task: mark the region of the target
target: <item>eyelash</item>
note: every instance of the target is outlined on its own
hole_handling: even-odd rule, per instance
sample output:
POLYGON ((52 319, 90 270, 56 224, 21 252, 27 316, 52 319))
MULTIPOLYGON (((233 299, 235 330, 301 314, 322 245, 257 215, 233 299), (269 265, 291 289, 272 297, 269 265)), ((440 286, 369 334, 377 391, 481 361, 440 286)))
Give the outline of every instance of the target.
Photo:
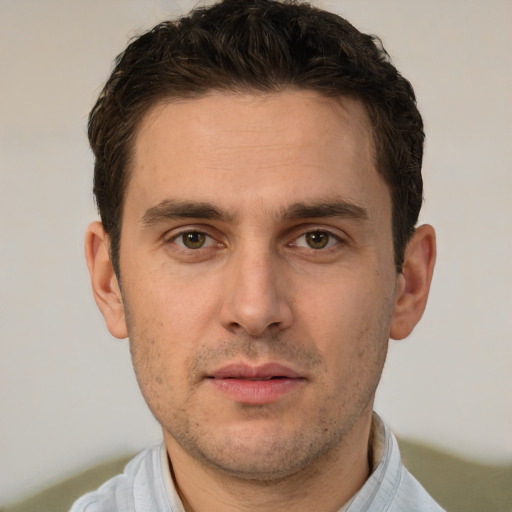
MULTIPOLYGON (((329 231, 324 229, 314 229, 305 232, 301 235, 295 238, 293 242, 289 245, 297 247, 302 247, 306 249, 310 249, 316 251, 328 250, 342 242, 342 240, 340 237, 329 231), (307 239, 308 235, 311 236, 317 235, 326 236, 327 238, 324 246, 318 247, 312 247, 308 241, 305 242, 309 247, 301 246, 296 242, 302 238, 307 239)), ((322 244, 323 240, 319 242, 322 244)))
POLYGON ((205 248, 204 242, 198 248, 188 247, 185 244, 184 237, 194 235, 204 235, 205 239, 205 243, 208 243, 207 247, 211 246, 215 240, 212 236, 205 232, 200 230, 185 230, 187 231, 182 231, 174 235, 169 239, 167 243, 173 243, 180 247, 180 249, 188 251, 196 251, 205 248), (182 243, 177 242, 181 239, 182 243))
MULTIPOLYGON (((304 231, 298 236, 293 238, 293 241, 286 245, 292 247, 315 251, 325 251, 330 249, 343 242, 342 238, 328 230, 319 228, 304 231), (320 235, 319 247, 312 247, 307 239, 303 245, 297 243, 300 239, 315 235, 320 235), (325 245, 321 245, 324 241, 320 239, 324 236, 328 237, 326 238, 325 245)), ((216 243, 220 247, 222 242, 216 242, 215 238, 206 232, 198 229, 189 229, 175 234, 167 240, 167 243, 173 243, 181 249, 179 250, 196 252, 202 249, 208 249, 216 243), (196 247, 187 247, 184 236, 195 236, 193 235, 204 236, 204 242, 200 245, 196 247)))

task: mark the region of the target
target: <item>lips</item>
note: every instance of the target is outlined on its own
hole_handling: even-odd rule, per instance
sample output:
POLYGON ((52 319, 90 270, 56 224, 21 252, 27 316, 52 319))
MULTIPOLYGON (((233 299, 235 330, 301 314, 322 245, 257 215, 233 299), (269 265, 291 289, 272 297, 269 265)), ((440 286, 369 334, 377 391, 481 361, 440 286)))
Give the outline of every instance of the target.
POLYGON ((209 377, 216 379, 231 379, 266 380, 281 378, 288 378, 292 379, 301 378, 299 374, 290 368, 286 366, 276 363, 270 363, 260 366, 251 366, 243 364, 234 364, 228 365, 217 370, 209 377))
POLYGON ((256 405, 263 405, 277 401, 303 385, 306 379, 294 370, 284 365, 277 363, 269 363, 264 365, 254 366, 243 364, 231 364, 218 369, 206 377, 215 390, 220 392, 230 399, 240 403, 256 405))

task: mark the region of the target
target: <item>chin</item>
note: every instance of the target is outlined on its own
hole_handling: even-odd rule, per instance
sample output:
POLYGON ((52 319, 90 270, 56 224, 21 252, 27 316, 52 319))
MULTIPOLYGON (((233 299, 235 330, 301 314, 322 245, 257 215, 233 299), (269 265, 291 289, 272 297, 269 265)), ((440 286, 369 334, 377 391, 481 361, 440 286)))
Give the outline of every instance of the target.
POLYGON ((222 438, 209 437, 208 444, 199 443, 188 452, 203 462, 206 466, 238 479, 263 483, 273 483, 290 478, 307 468, 311 469, 315 462, 334 450, 340 442, 340 435, 326 434, 326 430, 322 429, 316 432, 305 432, 304 429, 288 432, 281 430, 275 424, 257 429, 252 428, 243 430, 237 427, 236 432, 225 429, 222 438))

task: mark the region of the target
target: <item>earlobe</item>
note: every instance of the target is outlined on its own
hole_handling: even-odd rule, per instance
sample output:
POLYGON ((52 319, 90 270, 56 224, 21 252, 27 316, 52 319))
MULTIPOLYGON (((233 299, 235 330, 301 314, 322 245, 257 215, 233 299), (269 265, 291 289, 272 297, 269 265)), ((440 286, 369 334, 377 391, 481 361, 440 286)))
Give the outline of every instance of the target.
POLYGON ((110 260, 109 249, 109 239, 100 222, 94 222, 87 228, 85 239, 85 253, 90 276, 93 293, 97 305, 103 315, 108 329, 113 336, 120 339, 127 337, 127 333, 124 309, 120 288, 110 260))
POLYGON ((398 282, 396 300, 391 324, 390 337, 399 340, 408 336, 422 317, 426 304, 431 284, 436 256, 436 239, 434 230, 429 224, 418 227, 406 247, 403 269, 398 282))

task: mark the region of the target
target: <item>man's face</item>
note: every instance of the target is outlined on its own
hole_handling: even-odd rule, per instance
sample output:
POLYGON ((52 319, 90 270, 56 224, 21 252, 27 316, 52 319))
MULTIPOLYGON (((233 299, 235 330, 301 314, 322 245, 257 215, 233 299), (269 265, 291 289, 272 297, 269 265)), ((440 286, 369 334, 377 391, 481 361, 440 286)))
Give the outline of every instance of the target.
POLYGON ((385 358, 399 280, 394 267, 390 192, 375 167, 370 126, 363 106, 353 99, 329 100, 305 91, 246 96, 216 93, 201 98, 158 105, 143 120, 135 142, 132 171, 126 192, 120 249, 121 280, 126 321, 136 375, 146 401, 163 428, 167 445, 213 467, 244 477, 265 479, 290 475, 338 448, 356 429, 368 428, 375 391, 385 358))

